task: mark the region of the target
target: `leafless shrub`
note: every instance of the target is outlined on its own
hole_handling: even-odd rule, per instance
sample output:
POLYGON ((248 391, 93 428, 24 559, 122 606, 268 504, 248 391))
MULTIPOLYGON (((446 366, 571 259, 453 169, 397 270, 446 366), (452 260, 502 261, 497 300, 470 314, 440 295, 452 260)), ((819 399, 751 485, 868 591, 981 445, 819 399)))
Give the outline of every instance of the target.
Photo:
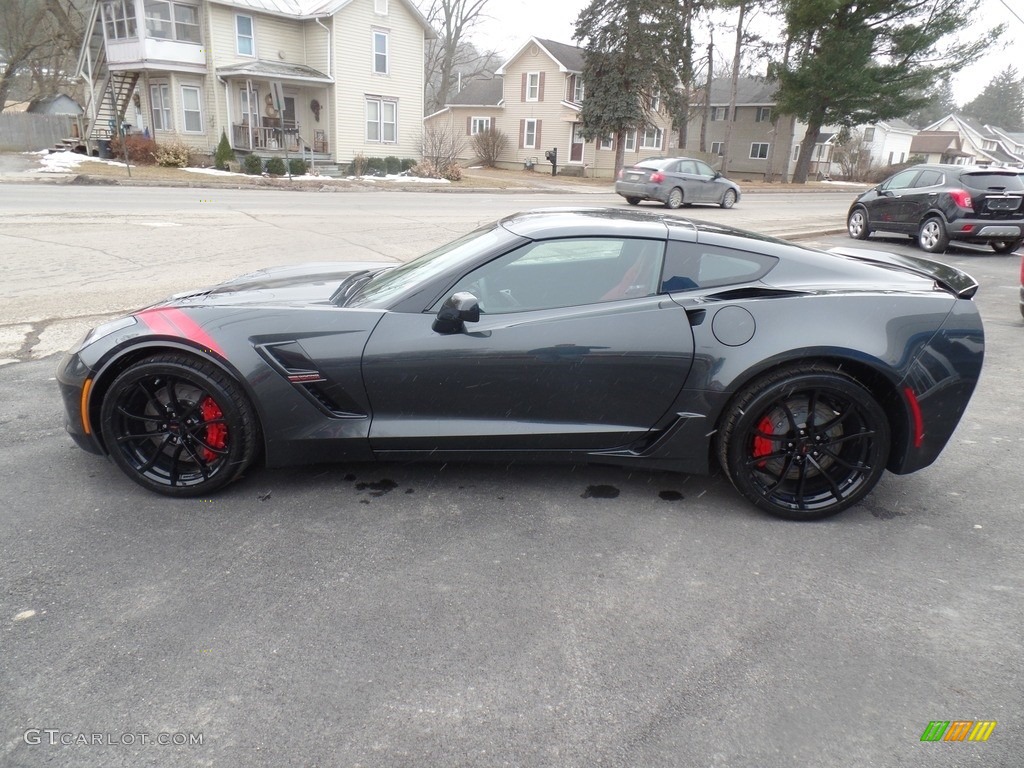
POLYGON ((495 167, 497 160, 508 146, 508 138, 504 133, 492 126, 488 130, 479 132, 472 137, 472 147, 477 156, 486 167, 495 167))

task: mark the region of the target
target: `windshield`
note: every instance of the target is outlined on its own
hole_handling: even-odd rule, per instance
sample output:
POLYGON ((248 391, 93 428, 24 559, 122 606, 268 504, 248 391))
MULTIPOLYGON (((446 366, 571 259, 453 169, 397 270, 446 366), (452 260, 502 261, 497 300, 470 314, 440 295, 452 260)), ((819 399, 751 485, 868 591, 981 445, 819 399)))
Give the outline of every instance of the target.
POLYGON ((497 245, 502 239, 500 226, 492 223, 478 229, 454 241, 450 242, 403 265, 375 274, 352 299, 346 306, 385 306, 393 299, 408 289, 434 278, 469 256, 497 245))

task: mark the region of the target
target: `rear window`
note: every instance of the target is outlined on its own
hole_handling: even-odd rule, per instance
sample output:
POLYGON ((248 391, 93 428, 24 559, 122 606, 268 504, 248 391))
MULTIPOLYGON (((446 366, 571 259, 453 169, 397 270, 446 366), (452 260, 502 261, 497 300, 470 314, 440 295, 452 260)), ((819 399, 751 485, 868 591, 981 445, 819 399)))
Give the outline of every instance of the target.
POLYGON ((668 247, 662 279, 661 292, 668 293, 746 283, 758 280, 770 271, 778 261, 775 257, 705 244, 670 241, 668 247))
POLYGON ((675 158, 650 158, 637 163, 634 167, 649 168, 660 170, 664 169, 671 164, 675 162, 675 158))
POLYGON ((1024 174, 1010 172, 1006 173, 986 172, 984 173, 966 173, 961 176, 961 183, 973 189, 980 190, 1019 191, 1024 190, 1024 174))

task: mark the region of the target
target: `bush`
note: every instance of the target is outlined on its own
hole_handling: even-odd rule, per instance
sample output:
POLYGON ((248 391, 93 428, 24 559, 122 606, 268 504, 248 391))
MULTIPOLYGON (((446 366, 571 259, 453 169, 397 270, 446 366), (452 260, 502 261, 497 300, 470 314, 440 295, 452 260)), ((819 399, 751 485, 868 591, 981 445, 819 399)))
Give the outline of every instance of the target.
POLYGON ((384 176, 386 172, 386 165, 384 159, 379 157, 371 157, 367 159, 367 174, 374 176, 384 176))
POLYGON ((362 176, 366 174, 368 160, 362 153, 355 155, 349 167, 349 175, 354 176, 362 176))
POLYGON ((189 166, 191 155, 191 150, 188 146, 178 142, 173 142, 169 144, 159 145, 155 151, 155 157, 157 164, 163 167, 171 167, 184 168, 189 166))
POLYGON ((508 137, 502 132, 492 127, 488 130, 479 132, 472 137, 472 146, 477 156, 485 166, 494 168, 498 159, 508 146, 508 137))
POLYGON ((307 173, 308 165, 304 159, 296 158, 289 160, 288 169, 290 174, 294 176, 302 176, 307 173))
POLYGON ((384 158, 385 170, 388 175, 397 175, 402 172, 401 161, 397 156, 388 156, 384 158))
POLYGON ((244 173, 251 175, 261 175, 263 171, 263 162, 261 157, 254 153, 245 156, 242 165, 244 173))
POLYGON ((457 181, 461 180, 463 176, 461 166, 457 163, 450 163, 441 173, 441 177, 449 181, 457 181))
POLYGON ((266 164, 266 172, 272 176, 283 176, 286 172, 286 167, 283 159, 279 157, 271 157, 266 164))
POLYGON ((156 162, 155 154, 157 149, 157 144, 153 139, 143 134, 129 134, 123 137, 115 135, 111 140, 111 153, 114 158, 123 159, 125 149, 127 149, 128 159, 130 163, 141 165, 150 165, 156 162))
POLYGON ((214 163, 214 167, 221 170, 228 170, 228 162, 236 160, 235 154, 226 135, 222 130, 222 135, 215 152, 214 163))
POLYGON ((401 172, 405 172, 410 171, 417 165, 418 161, 413 158, 402 158, 400 166, 401 172))
POLYGON ((423 159, 410 169, 410 173, 414 176, 422 178, 441 178, 435 165, 429 159, 423 159))

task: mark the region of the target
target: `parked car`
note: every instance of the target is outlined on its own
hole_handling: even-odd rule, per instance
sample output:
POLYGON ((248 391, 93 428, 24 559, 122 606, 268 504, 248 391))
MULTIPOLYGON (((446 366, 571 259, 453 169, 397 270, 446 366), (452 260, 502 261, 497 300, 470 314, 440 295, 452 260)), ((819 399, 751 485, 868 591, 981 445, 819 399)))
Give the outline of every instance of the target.
POLYGON ((63 358, 57 373, 69 433, 85 451, 109 455, 122 471, 144 488, 174 497, 204 496, 239 477, 259 455, 268 466, 383 460, 560 461, 703 473, 719 462, 740 493, 764 511, 794 519, 815 519, 839 512, 864 498, 886 469, 902 475, 932 464, 950 438, 979 378, 983 355, 983 329, 972 297, 978 285, 964 272, 925 260, 857 249, 827 253, 725 227, 658 214, 605 209, 553 210, 510 215, 404 265, 327 263, 262 270, 198 292, 180 295, 95 328, 63 358))
POLYGON ((1024 317, 1024 256, 1022 256, 1021 266, 1020 273, 1020 310, 1023 319, 1024 317))
POLYGON ((615 186, 615 191, 626 199, 630 205, 636 205, 645 200, 655 200, 672 209, 699 203, 717 204, 724 208, 731 208, 741 197, 740 187, 699 159, 680 157, 668 158, 649 158, 620 171, 615 186))
POLYGON ((866 239, 874 232, 905 233, 916 239, 919 246, 928 253, 943 253, 951 241, 990 245, 999 254, 1013 253, 1024 241, 1024 175, 1020 170, 934 164, 924 164, 905 169, 858 197, 849 210, 847 222, 849 235, 856 239, 866 239))

